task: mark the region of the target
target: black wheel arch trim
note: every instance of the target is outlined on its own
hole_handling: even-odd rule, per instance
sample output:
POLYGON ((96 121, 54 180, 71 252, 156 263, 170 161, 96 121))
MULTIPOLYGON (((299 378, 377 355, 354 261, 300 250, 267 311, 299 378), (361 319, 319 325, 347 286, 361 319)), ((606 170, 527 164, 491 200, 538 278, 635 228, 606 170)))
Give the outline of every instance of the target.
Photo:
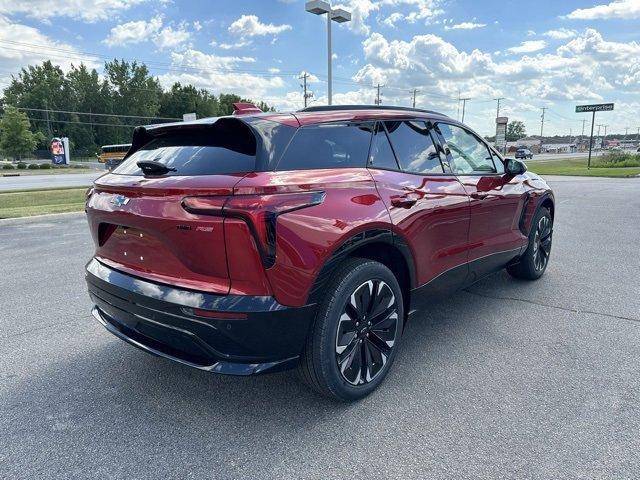
POLYGON ((410 249, 405 239, 391 229, 379 228, 361 231, 353 235, 341 243, 340 245, 325 262, 316 278, 308 296, 307 303, 318 303, 321 299, 324 293, 323 287, 344 258, 348 257, 352 253, 356 250, 364 246, 376 243, 386 244, 395 247, 400 253, 406 262, 409 278, 409 291, 415 287, 415 263, 410 249))

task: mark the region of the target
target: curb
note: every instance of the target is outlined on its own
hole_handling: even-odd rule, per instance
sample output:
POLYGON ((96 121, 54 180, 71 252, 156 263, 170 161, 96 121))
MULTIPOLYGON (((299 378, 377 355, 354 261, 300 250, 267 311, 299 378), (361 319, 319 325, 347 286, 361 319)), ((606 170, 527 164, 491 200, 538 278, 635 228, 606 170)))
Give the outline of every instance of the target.
POLYGON ((37 215, 25 217, 2 219, 0 219, 0 227, 4 226, 19 225, 33 223, 44 220, 50 220, 63 219, 69 217, 79 217, 85 215, 85 211, 80 211, 76 212, 69 212, 49 214, 37 215))

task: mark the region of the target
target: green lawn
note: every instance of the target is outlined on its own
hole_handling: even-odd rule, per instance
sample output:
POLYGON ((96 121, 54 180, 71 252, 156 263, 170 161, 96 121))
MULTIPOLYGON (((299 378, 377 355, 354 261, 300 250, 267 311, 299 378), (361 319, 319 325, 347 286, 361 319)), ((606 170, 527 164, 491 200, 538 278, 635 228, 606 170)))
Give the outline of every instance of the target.
MULTIPOLYGON (((640 167, 629 167, 595 168, 587 169, 587 158, 570 158, 562 160, 541 161, 529 162, 528 169, 533 172, 542 175, 569 175, 582 176, 605 177, 628 177, 640 175, 640 167)), ((595 163, 592 157, 592 165, 595 163)))
POLYGON ((67 189, 43 190, 14 192, 4 192, 0 193, 0 218, 13 218, 45 214, 78 211, 83 210, 84 206, 86 188, 71 188, 67 189))

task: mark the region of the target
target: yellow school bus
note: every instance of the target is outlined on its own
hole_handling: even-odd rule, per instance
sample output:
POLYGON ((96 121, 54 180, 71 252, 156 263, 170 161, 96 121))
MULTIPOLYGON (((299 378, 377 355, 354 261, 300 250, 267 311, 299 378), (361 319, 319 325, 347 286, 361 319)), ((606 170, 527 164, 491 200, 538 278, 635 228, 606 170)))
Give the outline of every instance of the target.
POLYGON ((111 170, 121 163, 121 162, 131 146, 131 144, 120 144, 118 145, 105 145, 101 147, 101 152, 98 156, 98 161, 105 164, 105 169, 111 170))

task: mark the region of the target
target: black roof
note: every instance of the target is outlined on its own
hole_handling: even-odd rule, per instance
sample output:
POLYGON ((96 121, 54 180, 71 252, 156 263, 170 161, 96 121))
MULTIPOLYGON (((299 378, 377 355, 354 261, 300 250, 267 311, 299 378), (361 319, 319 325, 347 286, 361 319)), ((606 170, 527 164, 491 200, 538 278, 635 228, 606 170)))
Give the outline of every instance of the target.
POLYGON ((446 117, 446 115, 436 111, 423 109, 400 106, 364 105, 332 105, 330 106, 311 106, 299 110, 299 112, 310 112, 333 111, 358 110, 390 110, 411 111, 425 113, 435 114, 446 117))

